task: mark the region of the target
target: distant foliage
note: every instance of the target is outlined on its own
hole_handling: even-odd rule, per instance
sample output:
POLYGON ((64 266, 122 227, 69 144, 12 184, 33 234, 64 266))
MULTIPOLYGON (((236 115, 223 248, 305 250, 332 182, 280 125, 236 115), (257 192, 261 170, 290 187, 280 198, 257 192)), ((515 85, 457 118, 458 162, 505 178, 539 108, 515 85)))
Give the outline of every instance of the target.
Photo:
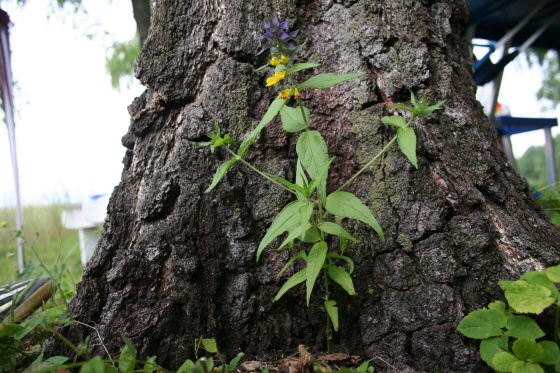
POLYGON ((110 74, 112 87, 119 90, 123 82, 128 88, 132 83, 134 78, 133 74, 135 62, 141 51, 140 41, 138 37, 136 37, 126 42, 115 42, 111 49, 110 56, 107 57, 106 62, 106 70, 110 74))
MULTIPOLYGON (((538 189, 548 185, 546 170, 546 165, 544 151, 544 146, 531 146, 522 157, 517 160, 518 169, 520 174, 526 178, 532 188, 538 189)), ((554 139, 556 170, 558 175, 560 175, 560 135, 557 135, 554 139)), ((560 95, 560 86, 558 92, 560 95)))

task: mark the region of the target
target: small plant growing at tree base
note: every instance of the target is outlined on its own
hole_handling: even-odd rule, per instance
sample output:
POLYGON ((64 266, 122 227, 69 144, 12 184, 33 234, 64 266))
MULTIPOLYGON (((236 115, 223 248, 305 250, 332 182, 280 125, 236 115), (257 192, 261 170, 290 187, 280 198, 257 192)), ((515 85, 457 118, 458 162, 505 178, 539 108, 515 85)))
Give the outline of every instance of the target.
POLYGON ((481 339, 480 352, 482 359, 497 372, 530 373, 537 373, 560 372, 559 326, 560 318, 560 312, 559 293, 555 284, 560 282, 560 266, 555 266, 542 271, 532 271, 525 274, 517 281, 500 281, 499 283, 504 292, 508 305, 500 301, 490 303, 487 309, 479 309, 468 314, 459 324, 457 330, 469 338, 481 339), (554 328, 554 341, 537 341, 546 334, 533 319, 522 314, 540 314, 550 305, 555 305, 556 309, 554 328))
POLYGON ((222 136, 220 128, 216 125, 216 133, 209 135, 211 141, 201 144, 210 147, 211 152, 222 146, 232 157, 220 165, 206 193, 215 187, 234 163, 241 162, 269 181, 295 196, 295 200, 284 207, 272 223, 257 249, 256 257, 258 261, 264 249, 274 242, 281 234, 288 233, 278 249, 296 250, 296 240, 311 245, 310 250, 299 250, 280 271, 279 276, 298 260, 305 262, 305 267, 291 276, 278 292, 273 301, 277 301, 292 287, 305 282, 307 306, 317 280, 322 280, 324 285, 323 306, 326 312, 326 337, 328 354, 333 331, 338 331, 339 322, 337 302, 331 298, 330 282, 334 281, 350 295, 356 295, 351 275, 354 269, 354 262, 345 253, 348 241, 359 242, 340 225, 331 221, 333 216, 358 220, 370 226, 384 240, 382 229, 366 205, 355 195, 343 190, 387 150, 395 141, 414 166, 418 168, 416 153, 416 138, 412 123, 416 117, 431 115, 433 111, 440 109, 444 101, 430 107, 427 99, 418 101, 411 92, 412 108, 400 103, 388 109, 402 109, 411 113, 411 118, 407 121, 401 116, 388 116, 381 119, 383 123, 397 127, 396 136, 358 172, 333 193, 327 194, 327 181, 330 165, 334 158, 329 158, 326 144, 321 134, 310 128, 310 111, 303 105, 302 96, 308 94, 308 89, 326 89, 345 81, 361 77, 366 73, 341 74, 327 73, 318 74, 300 83, 296 82, 295 75, 302 70, 321 66, 316 63, 294 63, 294 57, 306 43, 296 46, 293 42, 299 31, 287 32, 288 20, 280 22, 277 16, 264 22, 265 33, 257 39, 266 41, 259 54, 270 49, 272 57, 270 62, 256 71, 271 67, 275 70, 273 75, 266 80, 266 86, 285 84, 257 126, 238 147, 229 135, 222 136), (291 181, 261 171, 241 158, 264 127, 280 114, 283 129, 290 133, 300 133, 296 146, 297 157, 295 179, 291 181), (338 248, 328 248, 327 235, 338 236, 338 248))

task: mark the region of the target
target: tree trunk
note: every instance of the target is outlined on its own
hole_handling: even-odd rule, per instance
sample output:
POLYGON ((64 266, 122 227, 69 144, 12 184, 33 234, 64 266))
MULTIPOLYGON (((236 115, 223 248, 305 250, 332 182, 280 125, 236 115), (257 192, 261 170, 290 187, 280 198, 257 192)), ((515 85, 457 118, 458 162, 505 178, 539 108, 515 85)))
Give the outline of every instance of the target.
MULTIPOLYGON (((273 218, 292 197, 237 162, 214 191, 204 194, 218 165, 229 157, 221 148, 213 155, 200 145, 217 124, 240 142, 257 124, 277 93, 264 82, 270 71, 253 71, 269 59, 263 55, 255 56, 264 18, 276 14, 290 18, 292 30, 299 28, 301 39, 309 39, 305 50, 297 55, 303 61, 323 64, 315 72, 369 72, 364 76, 329 89, 304 91, 304 103, 311 111, 311 126, 325 136, 330 155, 336 157, 329 179, 328 191, 334 191, 384 147, 396 132, 380 122, 387 110, 379 98, 382 89, 395 103, 408 103, 411 89, 419 97, 430 97, 433 103, 446 99, 444 109, 415 122, 419 168, 415 169, 395 145, 348 189, 364 201, 382 226, 387 239, 383 243, 369 226, 345 220, 346 229, 361 242, 349 245, 349 254, 356 262, 354 281, 358 295, 352 297, 335 288, 335 296, 340 306, 340 331, 334 334, 334 350, 371 359, 378 371, 457 372, 490 372, 478 355, 478 341, 468 340, 454 330, 465 314, 501 297, 497 280, 515 278, 527 271, 546 267, 560 262, 560 234, 536 204, 525 181, 510 166, 496 144, 496 133, 475 97, 476 86, 471 77, 471 59, 468 43, 461 39, 461 27, 469 15, 464 0, 274 0, 158 0, 153 10, 151 30, 138 63, 137 76, 149 89, 130 106, 131 125, 122 142, 127 149, 122 180, 113 193, 99 246, 88 266, 70 309, 74 319, 96 327, 105 346, 115 358, 123 345, 122 334, 136 345, 143 359, 156 354, 160 365, 175 368, 192 354, 191 339, 216 337, 220 350, 230 356, 241 350, 251 358, 293 353, 299 343, 316 353, 324 351, 325 315, 319 308, 320 294, 316 293, 306 308, 304 284, 287 292, 277 303, 270 302, 292 271, 275 278, 291 254, 284 251, 269 251, 256 263, 255 250, 273 218)), ((284 133, 277 118, 268 126, 244 157, 258 168, 291 179, 295 168, 295 143, 298 135, 284 133)), ((96 332, 83 327, 83 335, 91 335, 94 352, 106 357, 96 332)), ((47 348, 51 353, 70 354, 61 343, 53 340, 47 348)), ((63 332, 76 341, 72 328, 63 332)))

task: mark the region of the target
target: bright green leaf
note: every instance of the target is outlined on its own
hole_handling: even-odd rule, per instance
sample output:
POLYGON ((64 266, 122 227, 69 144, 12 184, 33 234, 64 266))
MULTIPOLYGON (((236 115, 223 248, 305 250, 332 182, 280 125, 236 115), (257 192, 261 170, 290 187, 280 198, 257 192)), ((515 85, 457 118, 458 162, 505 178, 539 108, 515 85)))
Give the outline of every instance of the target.
POLYGON ((411 99, 411 102, 415 108, 418 108, 419 105, 413 92, 411 90, 410 92, 411 96, 410 101, 411 99))
POLYGON ((499 285, 504 291, 507 290, 507 289, 511 283, 515 282, 513 281, 506 280, 502 280, 498 282, 499 285))
POLYGON ((550 290, 540 285, 535 284, 531 284, 523 280, 519 280, 510 284, 505 292, 505 296, 508 302, 517 312, 524 313, 533 313, 540 314, 545 308, 554 303, 554 299, 550 297, 550 290))
POLYGON ((361 76, 367 73, 340 74, 332 73, 323 73, 312 77, 298 86, 299 89, 312 88, 320 89, 324 88, 328 88, 336 85, 344 81, 350 80, 361 76))
POLYGON ((349 295, 356 295, 351 277, 347 271, 343 267, 337 266, 328 266, 328 274, 331 279, 337 283, 347 291, 349 295))
POLYGON ((332 300, 329 300, 324 302, 325 308, 329 317, 330 318, 332 322, 333 328, 337 332, 339 327, 338 314, 338 307, 335 306, 336 302, 332 300))
POLYGON ((289 74, 300 71, 304 69, 314 68, 317 67, 321 66, 321 64, 313 63, 296 63, 289 69, 288 70, 288 74, 289 74))
POLYGON ((136 361, 136 350, 128 338, 123 335, 122 337, 125 342, 125 346, 121 352, 118 365, 119 369, 122 373, 129 373, 133 371, 135 367, 136 361))
POLYGON ((282 287, 277 294, 273 300, 273 302, 274 302, 281 298, 282 295, 287 291, 293 287, 305 281, 307 277, 306 272, 306 268, 304 268, 290 277, 282 287))
POLYGON ((328 168, 329 162, 326 143, 320 133, 316 131, 307 131, 302 133, 298 139, 296 146, 296 151, 300 160, 312 179, 321 179, 318 188, 319 197, 324 200, 326 193, 326 182, 327 174, 324 168, 328 168))
POLYGON ((513 354, 504 351, 500 351, 494 355, 493 361, 493 368, 498 372, 512 372, 513 364, 519 361, 513 354))
POLYGON ((527 338, 536 339, 541 337, 545 335, 545 334, 542 330, 532 318, 526 316, 518 315, 507 319, 507 324, 506 328, 508 329, 505 333, 506 335, 517 338, 527 338))
POLYGON ((88 361, 83 365, 82 366, 80 370, 80 373, 104 373, 105 369, 104 367, 104 363, 100 356, 95 356, 95 357, 88 361))
POLYGON ((545 358, 544 348, 536 343, 535 340, 527 338, 519 338, 514 342, 512 347, 512 351, 517 358, 521 360, 525 360, 534 363, 542 362, 545 358))
POLYGON ((549 279, 554 282, 560 282, 560 265, 552 267, 550 267, 545 270, 545 272, 549 279))
POLYGON ((545 271, 532 271, 527 273, 520 277, 520 280, 524 280, 532 284, 535 284, 543 286, 551 291, 550 297, 554 299, 558 299, 558 291, 554 283, 550 280, 545 271))
POLYGON ((418 169, 418 165, 416 155, 416 136, 412 127, 405 128, 397 128, 397 140, 399 147, 403 153, 407 156, 411 163, 418 169))
POLYGON ((538 364, 536 364, 524 361, 518 361, 513 364, 512 369, 512 373, 545 373, 542 367, 538 364))
POLYGON ((211 191, 219 182, 225 175, 231 166, 232 164, 236 162, 236 158, 233 158, 229 160, 222 163, 217 170, 213 178, 211 185, 206 189, 204 193, 207 193, 211 191))
POLYGON ((313 226, 311 226, 305 233, 304 239, 300 238, 303 242, 308 243, 314 243, 322 239, 317 227, 313 226))
POLYGON ((184 362, 177 371, 176 373, 191 373, 193 370, 195 366, 194 362, 193 361, 189 359, 184 362))
POLYGON ((298 201, 293 201, 284 207, 282 211, 277 216, 263 238, 257 250, 257 261, 258 261, 263 250, 267 246, 277 237, 281 234, 292 229, 301 222, 299 211, 301 207, 307 205, 298 201))
POLYGON ((236 368, 239 361, 244 355, 243 351, 242 353, 241 351, 236 357, 231 360, 229 364, 226 365, 225 370, 227 372, 234 370, 236 368))
POLYGON ((368 207, 363 204, 356 196, 348 192, 334 192, 327 197, 325 207, 328 212, 337 216, 346 217, 359 220, 371 226, 379 235, 383 241, 385 240, 383 232, 381 228, 371 213, 368 207))
POLYGON ((301 250, 298 254, 292 257, 281 270, 276 277, 277 278, 278 278, 292 265, 295 260, 300 259, 307 261, 307 257, 305 251, 301 250))
POLYGON ((555 365, 556 363, 560 358, 560 350, 557 344, 551 341, 542 341, 537 343, 543 348, 545 355, 545 357, 542 362, 544 364, 551 365, 555 365))
POLYGON ((482 340, 480 346, 480 353, 482 358, 489 366, 493 367, 493 357, 501 350, 499 346, 500 344, 500 337, 493 337, 486 339, 482 340))
POLYGON ((310 299, 314 285, 319 274, 325 261, 328 249, 328 245, 323 241, 322 241, 315 244, 310 251, 308 255, 306 278, 306 294, 307 306, 309 306, 310 299))
POLYGON ((158 369, 158 365, 156 362, 157 356, 153 356, 149 358, 144 365, 144 370, 149 371, 147 372, 155 371, 157 367, 158 369))
POLYGON ((401 128, 407 127, 406 126, 406 122, 404 118, 400 116, 394 115, 395 116, 390 116, 382 117, 382 121, 384 124, 391 125, 401 128))
POLYGON ((215 353, 217 352, 217 348, 216 341, 213 339, 202 339, 202 342, 205 350, 210 353, 215 353))
POLYGON ((273 174, 266 173, 264 174, 278 181, 279 182, 283 185, 291 189, 292 190, 302 193, 304 193, 304 192, 303 188, 298 185, 291 183, 288 181, 284 179, 273 174))
POLYGON ((320 230, 326 233, 342 237, 349 240, 356 242, 360 242, 352 236, 347 232, 344 229, 344 228, 339 225, 335 223, 329 222, 322 222, 316 227, 320 230))
POLYGON ((308 201, 307 204, 300 209, 300 219, 301 217, 300 227, 302 227, 302 231, 301 240, 305 242, 305 235, 307 231, 309 228, 309 224, 311 216, 314 210, 314 204, 308 201))
POLYGON ((506 305, 504 302, 500 301, 496 301, 489 304, 488 303, 488 308, 503 312, 507 311, 506 310, 506 305))
POLYGON ((59 366, 63 364, 69 359, 68 357, 60 356, 54 356, 44 361, 50 362, 56 365, 57 366, 59 366))
POLYGON ((292 133, 300 131, 307 129, 310 117, 310 112, 306 107, 302 107, 305 114, 305 118, 303 115, 302 110, 300 106, 293 108, 288 106, 284 106, 280 111, 282 126, 285 131, 292 133))
POLYGON ((440 110, 442 106, 447 100, 444 100, 434 105, 427 107, 419 107, 416 115, 419 116, 429 116, 436 110, 440 110))
POLYGON ((491 309, 479 309, 468 314, 458 325, 457 330, 467 337, 477 339, 485 339, 494 336, 501 336, 503 332, 501 328, 505 327, 507 324, 506 318, 502 312, 491 309))
POLYGON ((346 256, 339 256, 340 259, 344 260, 348 263, 349 267, 349 274, 351 275, 353 273, 354 269, 354 263, 351 258, 350 258, 346 256))

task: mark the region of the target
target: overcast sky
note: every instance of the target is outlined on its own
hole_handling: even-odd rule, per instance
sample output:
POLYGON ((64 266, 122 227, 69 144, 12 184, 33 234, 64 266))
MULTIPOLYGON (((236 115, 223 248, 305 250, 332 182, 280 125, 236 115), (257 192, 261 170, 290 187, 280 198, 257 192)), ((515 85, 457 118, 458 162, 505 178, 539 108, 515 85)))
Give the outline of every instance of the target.
MULTIPOLYGON (((106 49, 114 41, 128 41, 135 35, 135 29, 130 0, 83 0, 89 14, 70 17, 62 12, 52 12, 49 0, 30 0, 24 8, 17 7, 14 1, 2 2, 2 8, 9 13, 14 25, 11 30, 12 68, 16 87, 16 102, 17 110, 16 125, 22 196, 25 204, 48 202, 53 200, 78 202, 91 195, 111 192, 120 179, 124 149, 121 145, 121 138, 127 131, 129 118, 126 108, 143 89, 139 84, 119 93, 111 88, 110 79, 105 70, 106 49), (93 34, 93 40, 88 40, 86 34, 93 34)), ((509 106, 514 116, 540 117, 556 117, 556 112, 541 113, 541 106, 534 97, 543 77, 538 69, 528 70, 522 59, 506 68, 500 101, 509 106)), ((0 124, 0 205, 11 205, 15 203, 15 196, 6 126, 0 124)), ((529 146, 544 144, 542 130, 533 133, 513 136, 513 145, 516 156, 520 156, 529 146)))

